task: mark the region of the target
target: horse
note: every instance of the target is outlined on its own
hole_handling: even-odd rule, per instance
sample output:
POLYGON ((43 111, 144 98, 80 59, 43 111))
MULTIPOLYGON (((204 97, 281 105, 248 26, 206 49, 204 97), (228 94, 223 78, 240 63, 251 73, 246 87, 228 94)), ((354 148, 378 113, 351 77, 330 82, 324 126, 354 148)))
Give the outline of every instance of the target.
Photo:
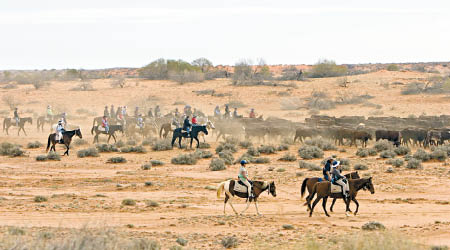
MULTIPOLYGON (((104 116, 99 116, 101 117, 95 117, 93 120, 93 125, 91 126, 102 125, 103 117, 104 116)), ((112 117, 108 118, 108 123, 112 125, 116 125, 118 122, 118 121, 115 117, 112 117)))
MULTIPOLYGON (((18 134, 19 136, 21 129, 24 133, 26 137, 27 135, 27 134, 24 128, 26 122, 30 122, 28 123, 32 124, 32 117, 24 117, 19 119, 18 128, 18 134)), ((6 134, 9 135, 9 128, 12 126, 16 126, 16 121, 10 118, 5 118, 3 122, 3 131, 6 131, 6 134)))
MULTIPOLYGON (((220 198, 221 193, 225 192, 224 209, 223 211, 225 216, 226 212, 225 209, 228 201, 236 215, 238 215, 238 213, 235 209, 232 204, 232 197, 236 196, 238 197, 247 199, 247 207, 240 213, 243 214, 249 207, 251 201, 248 197, 248 192, 238 192, 234 190, 235 184, 238 181, 232 180, 228 180, 219 184, 217 191, 217 198, 220 198)), ((274 182, 260 181, 253 181, 253 191, 256 211, 258 215, 262 215, 259 213, 257 200, 260 194, 266 190, 274 197, 276 197, 276 187, 274 182)))
POLYGON ((208 131, 206 127, 207 126, 192 126, 190 134, 190 136, 188 136, 187 132, 182 132, 182 128, 178 128, 174 130, 172 139, 171 144, 172 148, 174 144, 177 138, 178 138, 179 142, 179 146, 181 149, 181 140, 183 137, 186 138, 190 138, 190 148, 192 148, 192 143, 194 138, 197 142, 197 148, 199 148, 199 143, 198 136, 199 132, 202 132, 208 135, 208 131))
MULTIPOLYGON (((59 144, 63 144, 66 146, 66 150, 64 154, 65 155, 69 156, 69 152, 70 144, 74 135, 77 135, 81 140, 82 138, 81 130, 79 129, 75 129, 77 130, 67 131, 63 132, 63 142, 59 144)), ((56 139, 56 133, 51 133, 48 138, 48 142, 46 150, 46 152, 49 152, 49 147, 51 152, 52 150, 55 152, 56 152, 55 146, 58 142, 56 139), (52 144, 51 148, 50 148, 50 143, 52 143, 52 144)))
POLYGON ((44 127, 45 123, 49 123, 50 125, 50 131, 52 130, 51 125, 57 123, 58 119, 63 116, 63 113, 55 115, 53 115, 49 120, 47 116, 39 116, 37 119, 37 123, 36 121, 37 127, 37 129, 38 133, 41 129, 42 133, 44 131, 44 127))
MULTIPOLYGON (((215 127, 213 123, 211 122, 213 121, 207 120, 205 124, 204 125, 206 126, 207 130, 211 130, 215 129, 215 127)), ((205 136, 206 135, 202 132, 203 133, 198 134, 203 137, 204 144, 205 142, 206 144, 205 136)))
POLYGON ((169 123, 164 123, 163 125, 162 123, 159 133, 160 138, 165 138, 167 137, 169 133, 173 131, 172 129, 172 125, 169 123), (164 134, 163 132, 164 130, 164 134))
POLYGON ((99 126, 93 126, 91 130, 91 134, 95 134, 93 143, 98 143, 98 137, 101 133, 102 134, 108 135, 107 143, 109 143, 109 141, 111 138, 111 137, 113 138, 115 142, 117 142, 115 134, 116 131, 118 131, 122 132, 122 134, 124 133, 123 126, 121 125, 111 125, 109 126, 109 130, 108 132, 99 130, 98 127, 99 126))
MULTIPOLYGON (((319 183, 319 179, 324 179, 322 178, 317 177, 314 177, 310 178, 305 178, 302 184, 301 189, 301 197, 303 198, 306 188, 308 189, 308 195, 306 198, 307 201, 310 197, 312 198, 311 193, 312 195, 312 190, 314 186, 318 181, 319 183)), ((360 177, 357 171, 356 172, 352 172, 345 175, 344 176, 348 179, 359 179, 360 177)), ((307 204, 307 202, 306 202, 302 205, 306 206, 307 204)), ((308 208, 307 212, 309 210, 309 206, 308 208)))
POLYGON ((349 210, 349 206, 350 200, 353 200, 357 206, 356 210, 354 214, 356 215, 358 211, 359 205, 356 199, 357 192, 364 188, 369 189, 372 194, 375 192, 374 187, 372 183, 372 177, 367 178, 355 179, 348 179, 349 191, 349 197, 350 198, 346 199, 341 192, 337 193, 331 193, 331 182, 326 181, 324 182, 319 182, 314 185, 311 196, 307 201, 310 212, 309 216, 311 217, 315 206, 322 198, 323 200, 322 205, 326 216, 330 216, 326 209, 326 204, 328 197, 335 198, 341 198, 345 200, 346 206, 346 216, 349 210), (311 206, 312 199, 317 192, 317 197, 311 206))

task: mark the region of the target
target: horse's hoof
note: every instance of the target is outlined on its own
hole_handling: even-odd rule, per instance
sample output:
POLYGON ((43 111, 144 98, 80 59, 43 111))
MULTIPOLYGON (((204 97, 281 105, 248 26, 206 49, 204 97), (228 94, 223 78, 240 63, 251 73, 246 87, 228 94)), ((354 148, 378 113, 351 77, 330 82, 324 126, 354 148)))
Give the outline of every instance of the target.
POLYGON ((350 217, 349 216, 348 212, 345 213, 346 217, 350 217))

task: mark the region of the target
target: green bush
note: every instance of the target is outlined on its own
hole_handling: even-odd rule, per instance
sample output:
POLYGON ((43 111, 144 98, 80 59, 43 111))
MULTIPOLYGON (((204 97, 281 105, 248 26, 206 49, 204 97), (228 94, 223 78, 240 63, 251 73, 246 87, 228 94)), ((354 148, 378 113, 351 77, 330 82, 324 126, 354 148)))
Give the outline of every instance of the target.
POLYGON ((299 168, 304 169, 308 169, 310 171, 319 171, 323 169, 319 166, 315 164, 311 163, 301 160, 299 162, 299 168))
POLYGON ((277 146, 276 150, 279 151, 285 151, 289 149, 289 145, 287 144, 281 144, 277 146))
POLYGON ((368 150, 369 156, 376 156, 378 153, 378 151, 374 148, 369 148, 368 150))
POLYGON ((136 146, 136 144, 137 144, 135 140, 129 140, 125 143, 127 144, 125 145, 136 146))
POLYGON ((125 145, 125 144, 122 140, 118 140, 120 141, 117 141, 114 145, 118 148, 124 147, 125 145))
POLYGON ((136 201, 132 199, 126 199, 122 200, 122 205, 127 206, 134 206, 136 205, 136 201))
POLYGON ((394 158, 397 154, 392 150, 385 150, 380 153, 380 157, 385 158, 394 158))
POLYGON ((124 157, 118 156, 120 157, 113 157, 108 159, 107 162, 108 163, 126 163, 127 161, 124 157))
POLYGON ((149 164, 145 164, 141 166, 141 169, 144 170, 150 170, 152 166, 152 165, 150 162, 149 164))
POLYGON ((307 145, 300 147, 298 151, 300 157, 304 158, 302 159, 307 159, 322 158, 324 154, 322 150, 319 147, 315 146, 305 146, 307 145))
POLYGON ((149 146, 154 144, 157 140, 156 138, 152 137, 147 137, 149 138, 145 138, 142 142, 141 145, 144 146, 149 146))
POLYGON ((251 141, 240 141, 239 144, 240 147, 243 148, 247 149, 248 148, 252 146, 253 145, 251 141))
POLYGON ((163 162, 159 160, 152 160, 149 162, 153 165, 151 166, 160 166, 164 165, 164 162, 163 162))
POLYGON ((431 157, 429 153, 428 154, 425 150, 421 149, 418 149, 413 155, 412 157, 416 159, 424 162, 430 160, 431 157))
POLYGON ((234 248, 238 246, 239 242, 237 238, 233 236, 229 236, 231 237, 226 237, 221 240, 221 243, 223 247, 227 249, 232 248, 234 248))
POLYGON ((31 149, 38 148, 42 147, 44 145, 38 141, 34 141, 36 142, 31 142, 27 144, 27 148, 31 149))
POLYGON ((233 164, 234 160, 234 158, 231 151, 227 150, 222 150, 224 151, 219 152, 219 157, 224 161, 226 165, 230 165, 233 164))
POLYGON ((363 230, 367 230, 371 231, 376 230, 384 230, 385 228, 386 227, 382 224, 378 222, 373 221, 371 222, 365 223, 362 227, 363 230))
POLYGON ((283 155, 279 160, 284 161, 295 161, 297 160, 296 156, 290 153, 287 153, 283 155))
POLYGON ((77 152, 77 156, 80 158, 89 157, 98 157, 99 155, 99 153, 97 149, 92 147, 89 148, 80 150, 77 152))
POLYGON ((35 196, 34 198, 34 202, 41 203, 39 202, 44 202, 48 201, 47 197, 43 196, 35 196))
POLYGON ((87 141, 83 139, 78 138, 74 140, 73 143, 74 145, 79 146, 83 145, 87 145, 88 143, 87 141))
POLYGON ((387 66, 386 69, 386 70, 391 71, 399 71, 399 69, 398 65, 394 64, 391 64, 387 66))
POLYGON ((270 163, 270 159, 266 157, 258 157, 250 159, 250 162, 256 164, 263 164, 270 163))
POLYGON ((398 146, 400 147, 396 147, 394 150, 395 153, 400 156, 406 155, 410 153, 411 151, 408 147, 404 146, 398 146))
POLYGON ((209 167, 211 171, 216 171, 225 170, 226 168, 225 163, 223 159, 215 158, 213 159, 212 159, 210 164, 209 167))
POLYGON ((115 145, 105 144, 96 144, 95 146, 98 151, 101 152, 118 152, 119 150, 115 145))
POLYGON ((14 144, 8 142, 4 142, 0 144, 0 155, 14 157, 23 156, 25 152, 25 151, 22 150, 20 145, 14 144))
POLYGON ((258 147, 258 151, 261 153, 266 154, 275 154, 276 152, 276 148, 274 146, 270 145, 260 145, 262 146, 258 147))
POLYGON ((366 157, 370 154, 369 153, 368 149, 362 148, 358 148, 356 152, 356 155, 362 158, 366 157))
POLYGON ((206 149, 211 148, 211 145, 207 143, 203 142, 200 142, 199 147, 201 149, 206 149))
POLYGON ((430 157, 432 158, 430 159, 435 159, 442 162, 445 162, 448 157, 447 152, 444 151, 439 149, 435 149, 437 150, 432 151, 430 157))
POLYGON ((171 161, 172 164, 181 165, 193 165, 197 163, 198 157, 195 153, 191 153, 193 154, 181 154, 177 156, 172 158, 171 161))
POLYGON ((431 150, 434 151, 438 150, 443 151, 447 153, 447 156, 450 156, 450 145, 443 145, 436 147, 432 147, 431 150))
POLYGON ((320 137, 316 137, 316 138, 306 140, 305 143, 306 145, 315 146, 325 151, 333 150, 337 150, 337 147, 329 140, 324 139, 320 137))
POLYGON ((148 208, 149 207, 159 207, 159 203, 155 201, 151 200, 146 200, 145 202, 148 208))
POLYGON ((46 157, 49 160, 59 161, 61 160, 61 156, 58 153, 54 152, 49 152, 46 157))
POLYGON ((47 156, 45 155, 39 155, 36 157, 36 161, 47 161, 47 156))
POLYGON ((367 170, 368 168, 368 166, 364 164, 360 163, 358 163, 354 165, 354 170, 367 170))
POLYGON ((234 153, 238 151, 237 150, 236 144, 229 143, 225 142, 223 142, 218 145, 216 149, 216 153, 218 154, 222 151, 226 150, 230 151, 234 153))
POLYGON ((395 159, 390 159, 385 162, 388 164, 396 167, 400 167, 403 166, 404 162, 402 159, 398 159, 399 158, 395 159))
POLYGON ((155 151, 162 151, 171 150, 172 148, 171 144, 171 140, 167 139, 162 139, 164 140, 158 140, 153 144, 152 149, 155 151))
POLYGON ((406 168, 411 169, 421 169, 423 168, 420 160, 413 158, 409 160, 406 166, 406 168))
POLYGON ((251 156, 259 156, 260 154, 259 150, 255 148, 252 146, 250 146, 247 150, 247 154, 251 156))
POLYGON ((140 146, 127 146, 120 148, 120 151, 123 153, 146 153, 147 151, 143 146, 139 145, 140 146))
POLYGON ((377 152, 379 152, 387 150, 391 150, 393 147, 392 143, 386 140, 380 140, 376 142, 375 141, 374 148, 377 152))
POLYGON ((204 159, 208 158, 212 158, 213 154, 212 152, 205 150, 201 150, 197 149, 195 152, 196 155, 197 153, 198 157, 198 158, 202 158, 204 159))
POLYGON ((347 67, 344 65, 336 65, 335 61, 327 60, 320 60, 319 62, 315 64, 310 72, 307 72, 307 76, 313 78, 318 78, 331 77, 342 76, 346 74, 347 74, 347 67))

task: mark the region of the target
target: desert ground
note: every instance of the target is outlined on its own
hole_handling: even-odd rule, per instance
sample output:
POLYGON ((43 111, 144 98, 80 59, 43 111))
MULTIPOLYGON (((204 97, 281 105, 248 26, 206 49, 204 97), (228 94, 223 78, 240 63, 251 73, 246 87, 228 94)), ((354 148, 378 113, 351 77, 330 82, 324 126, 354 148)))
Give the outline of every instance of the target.
MULTIPOLYGON (((276 198, 264 193, 259 198, 259 209, 263 216, 257 216, 253 204, 244 215, 235 216, 230 207, 226 208, 227 215, 223 215, 223 197, 217 198, 215 189, 220 182, 236 177, 239 167, 236 163, 221 171, 209 171, 210 159, 201 159, 194 165, 171 165, 172 157, 193 151, 177 148, 167 151, 153 151, 149 145, 146 153, 100 153, 99 157, 78 158, 76 151, 93 146, 91 131, 93 117, 101 115, 105 105, 127 105, 130 113, 136 105, 146 109, 159 103, 165 113, 188 104, 211 115, 215 106, 231 102, 240 102, 245 106, 237 110, 246 117, 251 107, 266 118, 272 116, 299 122, 310 116, 310 110, 303 108, 286 110, 285 106, 310 96, 313 91, 324 91, 333 99, 348 95, 371 95, 370 105, 358 104, 338 105, 335 109, 319 111, 321 115, 340 116, 352 115, 369 116, 411 116, 449 114, 450 100, 447 95, 401 95, 400 91, 406 83, 428 79, 430 73, 390 71, 381 71, 347 77, 348 87, 338 87, 339 78, 310 79, 306 81, 290 81, 289 86, 232 86, 229 79, 221 79, 181 85, 170 81, 154 81, 128 78, 125 88, 112 88, 110 79, 92 80, 93 91, 71 91, 78 81, 52 82, 50 86, 36 90, 30 85, 20 85, 15 89, 0 89, 0 98, 11 95, 17 103, 23 117, 30 116, 34 118, 32 125, 26 124, 27 135, 16 136, 17 128, 11 128, 9 136, 4 133, 0 134, 0 141, 20 144, 26 152, 22 157, 0 156, 0 233, 5 238, 14 232, 13 228, 23 228, 25 236, 31 237, 43 232, 64 236, 75 230, 114 230, 129 237, 140 237, 158 241, 164 249, 176 246, 178 237, 187 240, 186 249, 222 249, 221 239, 232 235, 238 239, 237 249, 266 249, 276 246, 282 249, 301 249, 310 238, 326 246, 330 241, 360 233, 362 225, 373 220, 382 223, 389 233, 401 235, 423 246, 450 245, 450 171, 448 162, 429 161, 420 169, 394 168, 394 173, 388 173, 386 160, 376 156, 361 158, 355 155, 356 147, 338 146, 337 150, 325 151, 325 158, 333 155, 349 159, 352 166, 358 163, 365 163, 370 168, 358 172, 364 177, 372 176, 375 189, 374 195, 365 190, 358 193, 359 215, 346 217, 344 203, 340 199, 330 217, 325 217, 320 202, 310 218, 300 194, 301 182, 307 177, 320 176, 322 171, 310 171, 299 168, 297 151, 301 143, 292 144, 287 151, 297 156, 297 161, 287 162, 278 160, 286 151, 269 154, 270 164, 249 164, 249 176, 255 179, 275 181, 277 192, 276 198), (80 126, 86 145, 73 145, 70 156, 63 156, 60 161, 36 161, 37 155, 45 155, 49 126, 42 133, 36 130, 36 117, 44 114, 49 104, 59 111, 67 111, 69 124, 80 126), (152 160, 164 161, 164 165, 145 170, 140 167, 152 160), (212 89, 226 96, 197 95, 195 91, 212 89), (122 155, 128 162, 120 164, 107 163, 108 158, 122 155), (34 149, 27 148, 27 143, 40 141, 44 146, 34 149), (136 201, 136 205, 123 205, 125 198, 136 201), (36 196, 44 196, 48 201, 36 202, 36 196), (282 228, 287 224, 292 225, 292 229, 282 228)), ((211 133, 205 138, 213 154, 220 142, 211 133)), ((0 109, 2 117, 12 117, 12 111, 3 103, 0 109)), ((246 207, 243 199, 234 199, 234 205, 239 212, 246 207)), ((235 160, 247 150, 241 148, 234 155, 235 160)), ((307 161, 320 165, 321 158, 307 161)), ((63 146, 57 146, 57 152, 63 154, 63 146)), ((129 140, 120 134, 119 139, 125 142, 129 140)), ((279 140, 264 143, 278 145, 279 140)), ((140 143, 141 138, 132 139, 140 143)), ((369 148, 375 143, 370 140, 369 148)), ((254 140, 254 145, 262 144, 254 140)))

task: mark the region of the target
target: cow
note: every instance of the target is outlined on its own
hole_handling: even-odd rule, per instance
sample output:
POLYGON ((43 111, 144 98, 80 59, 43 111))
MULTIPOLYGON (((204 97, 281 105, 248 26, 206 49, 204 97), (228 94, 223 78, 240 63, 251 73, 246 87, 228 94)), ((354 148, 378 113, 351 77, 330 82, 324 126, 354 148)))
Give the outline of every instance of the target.
POLYGON ((380 130, 377 130, 375 131, 376 141, 382 140, 380 139, 385 139, 391 142, 397 147, 400 145, 401 136, 401 132, 399 131, 380 130))
POLYGON ((356 140, 360 140, 363 148, 367 147, 367 142, 372 139, 372 134, 366 131, 359 130, 355 130, 354 132, 353 130, 351 141, 351 146, 352 146, 354 142, 356 148, 357 146, 356 140))

